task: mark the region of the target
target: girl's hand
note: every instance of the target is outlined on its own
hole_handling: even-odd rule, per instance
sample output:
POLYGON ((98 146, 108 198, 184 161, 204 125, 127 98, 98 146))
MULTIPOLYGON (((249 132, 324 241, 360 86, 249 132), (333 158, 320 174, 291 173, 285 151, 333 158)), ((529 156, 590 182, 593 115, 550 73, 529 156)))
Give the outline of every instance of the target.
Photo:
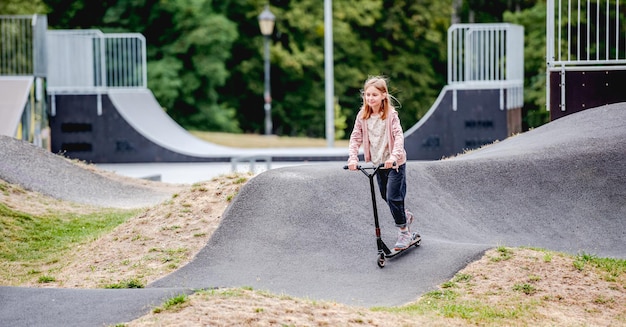
POLYGON ((384 169, 389 169, 393 167, 395 163, 393 160, 388 160, 384 162, 384 169))
POLYGON ((348 169, 351 170, 357 170, 357 162, 351 161, 353 162, 348 163, 348 169))

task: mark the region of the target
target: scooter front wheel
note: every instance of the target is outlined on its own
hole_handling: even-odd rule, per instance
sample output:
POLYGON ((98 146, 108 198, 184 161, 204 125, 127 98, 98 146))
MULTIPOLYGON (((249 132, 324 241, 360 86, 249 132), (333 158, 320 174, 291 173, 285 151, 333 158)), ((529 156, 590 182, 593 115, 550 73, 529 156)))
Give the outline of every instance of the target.
POLYGON ((379 267, 380 268, 384 268, 385 264, 385 256, 382 252, 378 257, 377 263, 379 267))

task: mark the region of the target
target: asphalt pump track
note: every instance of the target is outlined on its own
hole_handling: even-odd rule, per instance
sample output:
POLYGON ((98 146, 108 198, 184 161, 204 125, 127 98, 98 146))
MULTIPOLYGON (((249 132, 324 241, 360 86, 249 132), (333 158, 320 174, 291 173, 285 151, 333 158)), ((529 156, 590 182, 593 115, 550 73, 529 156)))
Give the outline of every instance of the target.
MULTIPOLYGON (((455 158, 437 161, 412 161, 407 163, 407 205, 416 215, 414 227, 422 236, 422 245, 391 261, 381 270, 376 263, 376 246, 368 180, 361 173, 345 171, 342 165, 305 165, 273 169, 256 176, 245 185, 225 212, 221 225, 191 263, 140 290, 38 289, 0 286, 0 321, 8 325, 50 326, 54 325, 75 326, 113 324, 137 319, 174 294, 209 288, 246 286, 275 293, 362 306, 393 306, 410 302, 448 280, 469 263, 481 257, 487 249, 499 246, 531 246, 575 254, 583 252, 605 257, 626 258, 626 172, 626 102, 587 110, 561 118, 530 131, 455 158)), ((385 203, 378 197, 381 227, 385 242, 394 242, 395 228, 385 203)), ((5 178, 7 165, 0 165, 0 178, 5 178)), ((66 183, 85 183, 69 179, 66 183)))

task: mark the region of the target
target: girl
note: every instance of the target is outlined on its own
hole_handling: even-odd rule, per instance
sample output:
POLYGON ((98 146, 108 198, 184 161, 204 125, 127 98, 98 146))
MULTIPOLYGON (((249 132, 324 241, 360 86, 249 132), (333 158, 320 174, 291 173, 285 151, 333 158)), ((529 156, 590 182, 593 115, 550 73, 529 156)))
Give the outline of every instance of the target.
POLYGON ((409 226, 413 221, 414 217, 412 213, 405 209, 404 204, 406 192, 406 152, 404 148, 404 141, 403 132, 397 112, 391 102, 392 96, 388 93, 387 82, 383 77, 375 76, 367 79, 364 84, 363 93, 363 104, 356 118, 353 130, 350 137, 348 166, 349 170, 356 170, 358 163, 358 152, 362 144, 364 148, 364 158, 366 162, 370 162, 377 166, 383 163, 384 167, 378 171, 376 176, 381 195, 388 205, 396 225, 399 229, 397 241, 393 249, 397 251, 408 248, 411 241, 411 234, 409 226))

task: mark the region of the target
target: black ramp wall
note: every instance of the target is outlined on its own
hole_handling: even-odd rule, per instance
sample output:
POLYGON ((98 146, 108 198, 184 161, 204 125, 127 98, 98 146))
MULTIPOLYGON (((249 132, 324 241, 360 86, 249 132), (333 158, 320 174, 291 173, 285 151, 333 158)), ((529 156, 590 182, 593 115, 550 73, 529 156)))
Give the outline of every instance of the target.
POLYGON ((405 132, 405 146, 409 160, 438 160, 442 158, 453 156, 466 150, 475 149, 498 140, 502 140, 512 134, 512 128, 508 123, 507 117, 514 114, 519 114, 519 110, 512 110, 500 109, 501 105, 505 107, 504 99, 507 91, 498 89, 470 90, 454 90, 445 86, 433 106, 419 122, 405 132))

